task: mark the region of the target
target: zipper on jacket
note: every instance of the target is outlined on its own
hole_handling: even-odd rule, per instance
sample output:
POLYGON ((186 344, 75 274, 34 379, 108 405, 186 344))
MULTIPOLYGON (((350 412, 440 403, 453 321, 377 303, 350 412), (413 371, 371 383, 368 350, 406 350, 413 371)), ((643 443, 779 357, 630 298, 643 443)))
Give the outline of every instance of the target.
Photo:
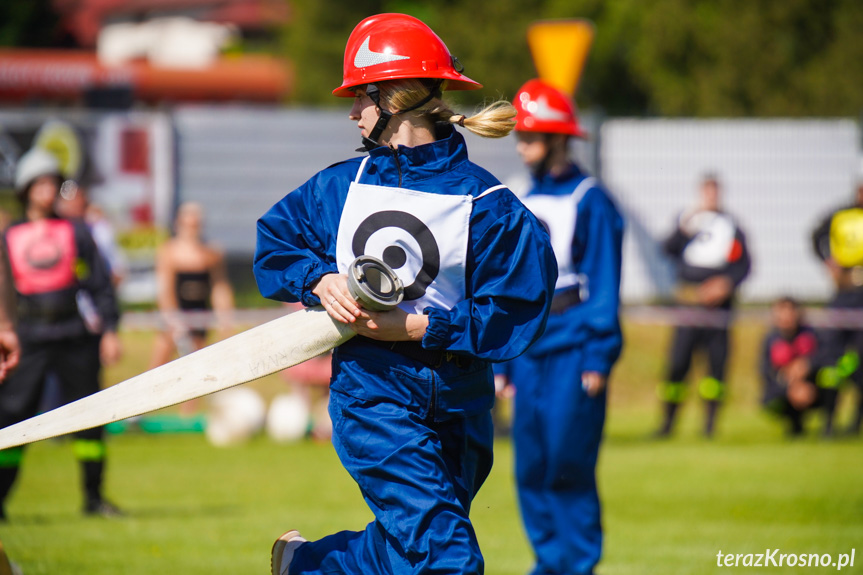
POLYGON ((402 187, 402 173, 400 165, 398 149, 390 145, 390 148, 393 154, 398 175, 398 188, 402 187))

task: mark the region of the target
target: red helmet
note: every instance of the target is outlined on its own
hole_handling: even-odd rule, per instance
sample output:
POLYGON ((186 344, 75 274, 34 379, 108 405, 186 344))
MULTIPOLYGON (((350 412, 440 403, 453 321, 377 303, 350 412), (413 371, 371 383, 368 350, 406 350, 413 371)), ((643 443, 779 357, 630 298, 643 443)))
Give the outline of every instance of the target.
POLYGON ((586 139, 587 135, 579 126, 576 109, 574 102, 562 92, 540 79, 532 79, 523 85, 518 92, 514 100, 514 105, 517 111, 517 123, 515 127, 516 131, 565 134, 586 139))
POLYGON ((442 89, 457 90, 468 90, 482 88, 480 84, 461 74, 457 60, 452 56, 443 41, 423 22, 411 16, 401 14, 385 13, 366 18, 355 27, 347 42, 344 57, 343 84, 332 92, 337 97, 354 97, 352 87, 381 81, 410 78, 428 78, 446 80, 442 89))

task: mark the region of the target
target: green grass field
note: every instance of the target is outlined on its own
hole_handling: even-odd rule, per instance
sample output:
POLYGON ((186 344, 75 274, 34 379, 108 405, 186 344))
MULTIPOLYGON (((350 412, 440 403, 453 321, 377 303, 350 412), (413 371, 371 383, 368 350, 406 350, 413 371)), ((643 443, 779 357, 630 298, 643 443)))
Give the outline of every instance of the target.
MULTIPOLYGON (((676 438, 658 443, 647 439, 659 416, 654 391, 660 374, 669 331, 655 326, 627 326, 628 347, 614 376, 607 433, 599 468, 607 535, 605 557, 599 572, 604 575, 714 573, 748 568, 717 568, 717 553, 760 553, 778 547, 781 553, 847 554, 857 547, 855 567, 842 572, 863 572, 863 451, 860 439, 819 440, 815 427, 805 440, 787 441, 777 423, 758 411, 754 362, 761 330, 757 325, 740 325, 736 331, 731 381, 733 393, 713 442, 699 437, 700 409, 696 401, 689 401, 676 438)), ((221 449, 210 446, 201 435, 127 434, 111 436, 107 494, 129 513, 119 521, 81 517, 77 467, 66 441, 44 441, 29 448, 19 482, 8 504, 9 522, 0 526, 0 540, 25 575, 263 574, 268 571, 269 548, 274 538, 290 527, 313 539, 343 529, 361 529, 371 517, 351 479, 345 474, 329 444, 309 442, 280 446, 261 436, 245 446, 221 449)), ((520 525, 512 479, 512 452, 508 439, 497 442, 495 469, 475 502, 472 513, 490 574, 522 574, 531 566, 531 555, 520 525)), ((127 360, 107 373, 109 383, 134 374, 147 364, 149 333, 125 333, 127 360)), ((766 573, 819 573, 836 571, 828 567, 796 568, 754 569, 766 573)), ((274 376, 253 384, 266 395, 277 393, 283 384, 274 376)), ((847 420, 849 401, 844 401, 841 420, 847 420)))

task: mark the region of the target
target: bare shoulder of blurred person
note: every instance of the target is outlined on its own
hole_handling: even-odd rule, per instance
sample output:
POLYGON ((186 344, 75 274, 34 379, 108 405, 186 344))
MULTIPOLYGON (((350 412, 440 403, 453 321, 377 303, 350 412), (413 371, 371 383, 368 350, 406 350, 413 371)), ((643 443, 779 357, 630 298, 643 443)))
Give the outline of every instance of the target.
POLYGON ((222 249, 214 243, 201 240, 197 248, 199 260, 204 263, 205 270, 209 278, 209 307, 214 313, 215 326, 221 333, 221 337, 225 337, 230 334, 233 321, 233 313, 235 305, 233 289, 229 279, 225 255, 222 249))

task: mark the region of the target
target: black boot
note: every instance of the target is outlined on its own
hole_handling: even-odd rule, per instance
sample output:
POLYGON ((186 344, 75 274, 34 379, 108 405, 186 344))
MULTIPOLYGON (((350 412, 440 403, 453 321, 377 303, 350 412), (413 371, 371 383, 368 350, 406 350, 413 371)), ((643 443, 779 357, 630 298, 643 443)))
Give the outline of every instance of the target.
POLYGON ((118 517, 123 514, 116 506, 102 497, 101 490, 104 472, 104 461, 83 461, 81 464, 84 481, 85 503, 83 511, 85 515, 99 516, 104 517, 118 517))
POLYGON ((8 495, 12 488, 17 477, 19 467, 15 466, 16 467, 0 467, 0 521, 6 521, 5 504, 8 495))
POLYGON ((797 438, 802 436, 804 431, 803 420, 803 416, 802 412, 796 410, 796 409, 789 407, 788 415, 789 419, 789 425, 788 436, 792 438, 797 438))
POLYGON ((672 432, 679 404, 674 402, 665 402, 663 405, 664 409, 663 418, 663 422, 660 428, 654 433, 654 437, 660 439, 669 437, 672 432))
POLYGON ((855 436, 860 435, 862 426, 863 428, 863 385, 857 389, 858 397, 858 404, 856 413, 852 422, 848 427, 846 431, 847 434, 855 436))
POLYGON ((823 389, 822 392, 824 415, 824 426, 822 432, 823 437, 831 438, 834 434, 834 417, 837 405, 838 391, 832 388, 827 389, 823 389))
POLYGON ((714 434, 717 415, 721 402, 719 401, 711 400, 706 402, 706 414, 704 432, 704 436, 707 438, 712 438, 714 434))
POLYGON ((124 514, 118 507, 109 501, 102 498, 95 500, 87 500, 83 509, 84 515, 111 518, 122 517, 124 514))

